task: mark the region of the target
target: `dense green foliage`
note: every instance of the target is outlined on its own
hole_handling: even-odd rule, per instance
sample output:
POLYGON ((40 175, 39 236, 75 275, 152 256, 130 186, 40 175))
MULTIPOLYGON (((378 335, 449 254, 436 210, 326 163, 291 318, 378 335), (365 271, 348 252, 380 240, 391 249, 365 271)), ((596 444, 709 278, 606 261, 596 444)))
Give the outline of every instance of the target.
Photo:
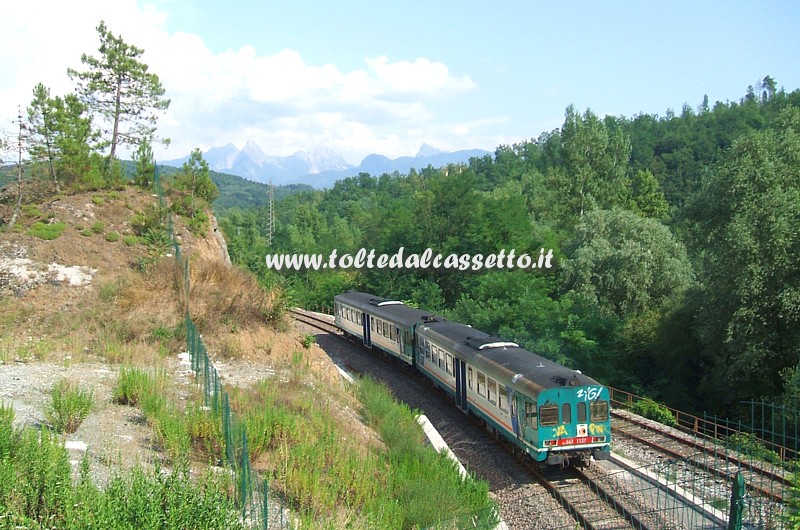
POLYGON ((709 104, 706 97, 696 111, 686 104, 679 114, 604 117, 567 108, 563 127, 458 166, 373 176, 364 174, 337 182, 331 190, 302 192, 278 200, 273 245, 267 246, 268 214, 265 207, 227 211, 222 223, 233 259, 255 271, 263 282, 286 282, 299 306, 329 309, 333 295, 351 287, 405 300, 518 342, 539 353, 584 371, 604 382, 653 397, 677 407, 728 413, 745 397, 797 395, 798 323, 798 207, 798 112, 800 91, 786 93, 768 76, 739 101, 709 104), (361 268, 290 271, 267 270, 264 258, 268 253, 316 253, 326 261, 331 251, 353 254, 362 248, 394 256, 401 247, 405 256, 431 248, 434 253, 484 255, 511 249, 536 256, 552 249, 552 268, 483 270, 361 268))

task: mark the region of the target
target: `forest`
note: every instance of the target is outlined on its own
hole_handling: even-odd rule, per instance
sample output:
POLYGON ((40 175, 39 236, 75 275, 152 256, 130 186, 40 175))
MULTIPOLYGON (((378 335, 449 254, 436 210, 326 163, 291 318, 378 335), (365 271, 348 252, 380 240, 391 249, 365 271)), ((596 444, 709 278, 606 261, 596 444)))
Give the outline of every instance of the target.
POLYGON ((785 92, 769 75, 737 101, 684 105, 679 114, 604 117, 569 106, 562 127, 457 166, 420 168, 405 174, 359 175, 340 181, 328 190, 297 190, 276 200, 274 237, 269 245, 267 207, 234 208, 228 201, 220 222, 233 261, 257 273, 262 283, 286 285, 296 305, 329 311, 334 294, 352 288, 396 298, 519 343, 533 351, 580 370, 609 385, 646 395, 687 411, 733 413, 742 399, 763 398, 796 406, 800 392, 800 259, 800 90, 785 92), (538 270, 358 269, 282 272, 266 269, 265 255, 279 253, 354 253, 362 248, 392 255, 402 246, 407 254, 431 249, 440 254, 490 254, 507 248, 538 255, 541 248, 554 250, 554 268, 538 270))

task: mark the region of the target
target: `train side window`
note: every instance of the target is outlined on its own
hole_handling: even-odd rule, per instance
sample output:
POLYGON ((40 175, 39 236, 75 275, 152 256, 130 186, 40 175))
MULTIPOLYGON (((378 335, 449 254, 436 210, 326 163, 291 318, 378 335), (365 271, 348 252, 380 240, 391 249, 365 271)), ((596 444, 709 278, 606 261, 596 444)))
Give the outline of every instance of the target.
POLYGON ((562 423, 572 423, 571 416, 571 407, 569 403, 564 403, 562 406, 562 423))
POLYGON ((497 384, 493 379, 489 378, 487 387, 488 391, 488 400, 493 404, 497 405, 497 384))
POLYGON ((592 422, 603 422, 608 420, 608 416, 609 410, 607 401, 595 401, 590 403, 590 416, 592 422))
POLYGON ((577 403, 577 423, 586 423, 587 417, 586 403, 582 401, 577 403))
POLYGON ((388 337, 388 323, 385 321, 383 321, 382 326, 382 333, 384 337, 388 337))
POLYGON ((449 353, 445 353, 445 366, 446 372, 450 375, 454 375, 453 368, 453 358, 449 353))
POLYGON ((425 355, 428 360, 432 360, 431 359, 430 342, 426 339, 424 342, 424 347, 425 355))
POLYGON ((374 332, 375 332, 375 320, 374 318, 370 320, 371 331, 374 332))
POLYGON ((433 345, 431 345, 432 359, 432 361, 438 365, 439 361, 439 350, 437 346, 433 345))
POLYGON ((472 367, 467 367, 467 372, 468 388, 471 389, 473 388, 473 372, 472 367))
POLYGON ((498 394, 499 407, 503 412, 508 412, 507 393, 507 388, 500 384, 498 394))
POLYGON ((483 397, 486 397, 486 376, 480 372, 478 372, 477 378, 478 394, 483 397))
POLYGON ((535 404, 525 401, 525 422, 530 428, 536 429, 538 425, 537 424, 536 408, 535 404))
POLYGON ((362 324, 362 313, 358 312, 357 314, 356 312, 356 323, 360 325, 362 324))
POLYGON ((392 325, 390 325, 389 328, 389 336, 390 340, 394 341, 395 339, 395 327, 392 325))
POLYGON ((558 406, 555 404, 548 404, 540 407, 539 415, 540 417, 539 421, 542 426, 552 426, 558 424, 558 406))

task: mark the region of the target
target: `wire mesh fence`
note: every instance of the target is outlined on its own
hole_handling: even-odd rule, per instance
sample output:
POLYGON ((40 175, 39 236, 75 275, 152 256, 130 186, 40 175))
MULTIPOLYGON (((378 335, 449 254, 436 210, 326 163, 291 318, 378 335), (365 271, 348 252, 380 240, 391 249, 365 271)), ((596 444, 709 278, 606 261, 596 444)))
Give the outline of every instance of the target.
MULTIPOLYGON (((166 231, 171 247, 171 252, 181 271, 185 317, 186 343, 196 384, 202 389, 203 403, 213 418, 219 418, 224 441, 224 463, 236 474, 236 498, 241 511, 242 520, 248 527, 268 529, 288 528, 290 523, 285 504, 280 496, 270 497, 268 480, 260 478, 251 467, 248 445, 247 429, 231 410, 230 397, 223 387, 217 370, 197 328, 190 315, 190 271, 189 260, 181 251, 180 243, 175 233, 171 212, 166 213, 166 231)), ((156 166, 153 188, 160 206, 165 207, 164 188, 156 166)))

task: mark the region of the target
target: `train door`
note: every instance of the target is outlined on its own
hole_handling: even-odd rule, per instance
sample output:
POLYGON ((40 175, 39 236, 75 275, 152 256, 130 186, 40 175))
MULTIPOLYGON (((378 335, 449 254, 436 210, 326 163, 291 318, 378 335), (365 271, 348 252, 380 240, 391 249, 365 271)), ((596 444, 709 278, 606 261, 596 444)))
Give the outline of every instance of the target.
POLYGON ((510 405, 510 415, 512 427, 514 433, 517 438, 521 438, 521 431, 520 420, 518 416, 518 408, 515 395, 511 387, 507 387, 508 397, 508 402, 510 405))
POLYGON ((370 315, 366 313, 363 313, 362 321, 363 331, 362 335, 363 341, 364 346, 369 348, 372 346, 371 337, 370 315))
POLYGON ((468 410, 467 389, 466 364, 462 360, 457 357, 454 357, 454 363, 456 386, 456 392, 455 397, 456 405, 466 413, 468 410))
POLYGON ((399 354, 401 359, 406 356, 404 338, 401 332, 401 328, 397 327, 395 329, 395 336, 397 337, 399 345, 399 354))

